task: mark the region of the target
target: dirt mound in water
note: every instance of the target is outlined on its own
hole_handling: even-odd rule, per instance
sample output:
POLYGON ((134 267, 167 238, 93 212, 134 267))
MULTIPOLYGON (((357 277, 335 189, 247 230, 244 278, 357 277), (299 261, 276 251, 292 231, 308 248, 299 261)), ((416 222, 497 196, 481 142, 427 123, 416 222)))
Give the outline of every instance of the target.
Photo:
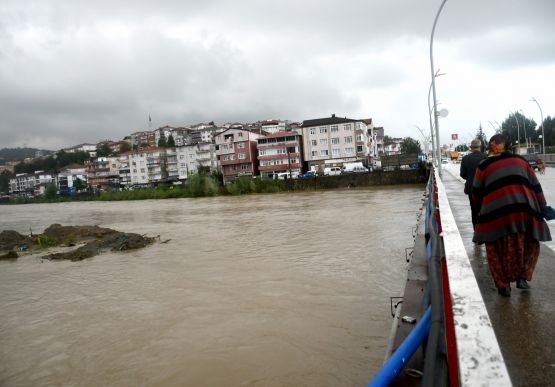
POLYGON ((82 246, 70 251, 48 254, 42 258, 52 260, 66 260, 77 261, 92 257, 106 251, 122 251, 143 248, 153 243, 156 238, 148 237, 133 233, 126 233, 107 228, 95 226, 63 226, 59 224, 52 224, 43 233, 29 237, 24 236, 12 230, 8 230, 0 232, 0 252, 7 252, 6 256, 0 254, 0 259, 13 259, 18 257, 16 251, 34 252, 38 250, 56 246, 74 246, 78 244, 82 246))
POLYGON ((33 243, 31 239, 12 230, 5 230, 0 233, 0 251, 4 251, 8 252, 21 245, 26 243, 28 244, 33 243))

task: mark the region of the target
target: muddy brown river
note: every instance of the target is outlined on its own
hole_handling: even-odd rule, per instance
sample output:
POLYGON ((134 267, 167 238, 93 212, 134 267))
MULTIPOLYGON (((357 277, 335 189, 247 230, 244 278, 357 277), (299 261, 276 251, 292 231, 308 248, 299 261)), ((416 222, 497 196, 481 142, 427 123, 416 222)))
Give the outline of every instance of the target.
POLYGON ((389 296, 398 296, 405 278, 405 248, 412 246, 412 232, 421 203, 424 186, 397 186, 381 188, 231 197, 145 201, 71 203, 0 206, 0 230, 12 229, 21 233, 40 232, 53 222, 68 225, 97 225, 171 240, 167 243, 158 243, 141 250, 119 253, 107 253, 79 262, 42 260, 39 255, 21 257, 15 262, 0 262, 0 386, 365 386, 382 365, 392 322, 389 296))

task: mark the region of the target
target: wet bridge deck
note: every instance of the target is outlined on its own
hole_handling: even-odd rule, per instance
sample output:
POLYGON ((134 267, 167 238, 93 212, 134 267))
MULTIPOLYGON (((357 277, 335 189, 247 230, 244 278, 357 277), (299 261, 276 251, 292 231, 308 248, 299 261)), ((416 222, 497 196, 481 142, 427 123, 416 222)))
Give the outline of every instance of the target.
MULTIPOLYGON (((472 228, 468 198, 463 192, 463 181, 458 177, 459 167, 456 163, 443 169, 442 179, 451 209, 473 269, 512 381, 514 386, 555 386, 555 252, 551 249, 555 246, 553 242, 541 245, 541 254, 533 279, 530 283, 531 290, 525 291, 518 289, 512 284, 512 297, 506 298, 498 295, 490 275, 484 245, 478 246, 472 242, 472 228)), ((555 239, 554 224, 550 223, 552 235, 555 239)), ((545 192, 548 188, 542 183, 545 192)), ((549 200, 548 194, 548 204, 554 205, 549 200)))

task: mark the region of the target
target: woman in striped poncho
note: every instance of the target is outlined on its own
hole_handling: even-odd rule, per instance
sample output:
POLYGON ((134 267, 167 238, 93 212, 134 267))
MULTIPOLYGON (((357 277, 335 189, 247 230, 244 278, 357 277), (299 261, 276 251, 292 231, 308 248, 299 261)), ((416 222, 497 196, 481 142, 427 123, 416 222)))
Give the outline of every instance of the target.
POLYGON ((485 244, 490 271, 499 294, 509 297, 511 291, 510 282, 516 281, 517 288, 530 289, 527 281, 531 280, 539 255, 539 241, 551 241, 549 229, 542 215, 542 209, 546 204, 541 186, 533 170, 524 158, 506 151, 507 141, 503 135, 497 134, 490 139, 488 158, 478 166, 473 182, 472 195, 478 215, 473 241, 485 244))

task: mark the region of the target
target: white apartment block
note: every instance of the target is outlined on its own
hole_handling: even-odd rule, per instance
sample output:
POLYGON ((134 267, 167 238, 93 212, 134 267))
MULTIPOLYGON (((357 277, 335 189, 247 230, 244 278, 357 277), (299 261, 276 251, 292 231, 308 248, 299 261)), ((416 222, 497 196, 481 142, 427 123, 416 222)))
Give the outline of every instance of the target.
POLYGON ((213 171, 217 170, 217 159, 214 144, 209 142, 192 144, 176 148, 178 175, 180 180, 187 179, 192 174, 194 174, 198 172, 199 167, 206 167, 213 171))
POLYGON ((42 171, 37 171, 32 174, 17 174, 15 178, 10 179, 10 193, 13 194, 33 194, 36 186, 48 184, 56 180, 53 175, 46 173, 42 171))
POLYGON ((363 161, 368 162, 368 158, 373 156, 375 147, 372 142, 373 138, 373 127, 372 120, 359 120, 337 117, 333 114, 331 117, 318 119, 307 120, 303 122, 302 127, 304 158, 308 165, 308 170, 318 170, 323 171, 324 167, 329 165, 338 166, 348 162, 359 161, 363 161))
POLYGON ((122 155, 122 167, 119 171, 121 179, 123 175, 125 182, 132 186, 139 186, 157 182, 165 181, 168 176, 166 154, 167 150, 163 148, 153 147, 136 150, 122 155))

